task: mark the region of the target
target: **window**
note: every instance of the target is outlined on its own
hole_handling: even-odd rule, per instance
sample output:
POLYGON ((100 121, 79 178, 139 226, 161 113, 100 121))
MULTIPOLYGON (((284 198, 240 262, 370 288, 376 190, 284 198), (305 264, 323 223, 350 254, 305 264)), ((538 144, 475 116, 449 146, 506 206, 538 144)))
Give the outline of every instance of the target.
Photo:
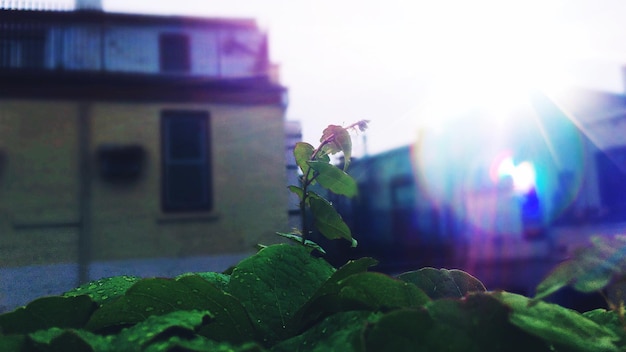
POLYGON ((601 151, 596 154, 597 170, 599 189, 602 204, 608 212, 608 220, 623 221, 626 219, 626 147, 617 147, 603 152, 601 151))
POLYGON ((44 68, 45 44, 45 36, 43 31, 14 31, 4 30, 0 32, 0 67, 7 68, 44 68))
POLYGON ((162 151, 162 205, 163 211, 207 211, 212 209, 212 178, 210 164, 210 144, 208 138, 210 134, 210 124, 208 112, 200 111, 163 111, 161 117, 162 151))
POLYGON ((160 58, 160 68, 162 72, 167 72, 180 73, 189 72, 191 67, 190 58, 190 48, 188 36, 181 34, 170 33, 166 34, 161 34, 159 42, 160 58))

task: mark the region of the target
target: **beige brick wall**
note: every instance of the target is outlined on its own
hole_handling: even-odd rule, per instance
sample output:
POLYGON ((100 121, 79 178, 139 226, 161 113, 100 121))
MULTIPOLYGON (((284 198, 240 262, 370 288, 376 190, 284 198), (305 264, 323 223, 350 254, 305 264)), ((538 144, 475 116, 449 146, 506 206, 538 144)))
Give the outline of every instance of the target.
MULTIPOLYGON (((90 123, 90 157, 92 177, 90 181, 91 237, 93 260, 162 257, 177 257, 225 253, 249 252, 256 243, 276 243, 275 231, 285 231, 287 227, 287 196, 285 175, 283 109, 278 106, 238 106, 202 104, 100 103, 83 104, 90 123), (214 209, 209 213, 185 214, 165 214, 161 212, 160 196, 161 188, 160 114, 163 109, 205 110, 210 114, 214 209), (123 183, 112 183, 100 178, 95 157, 98 145, 111 144, 140 144, 146 151, 145 168, 139 180, 123 183)), ((78 103, 34 101, 0 101, 0 149, 7 157, 0 179, 0 266, 18 266, 34 262, 38 264, 75 261, 79 231, 78 124, 80 110, 78 103), (45 225, 66 224, 50 233, 45 225)))

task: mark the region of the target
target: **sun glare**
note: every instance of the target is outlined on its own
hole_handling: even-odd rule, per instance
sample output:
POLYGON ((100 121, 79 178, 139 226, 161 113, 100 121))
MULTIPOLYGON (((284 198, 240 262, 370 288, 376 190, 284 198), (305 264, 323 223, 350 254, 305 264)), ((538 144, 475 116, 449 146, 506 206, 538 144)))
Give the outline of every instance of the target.
MULTIPOLYGON (((560 2, 556 1, 527 1, 513 5, 508 1, 481 0, 469 2, 453 1, 454 13, 441 8, 440 13, 448 13, 447 21, 425 24, 429 29, 430 53, 426 54, 433 58, 427 63, 435 78, 426 107, 426 116, 443 115, 478 107, 495 112, 497 116, 505 116, 508 111, 520 107, 528 89, 540 89, 544 91, 553 91, 568 85, 571 81, 561 69, 572 53, 572 46, 563 33, 567 27, 559 22, 554 15, 560 2)), ((442 7, 453 5, 447 1, 442 7)))
MULTIPOLYGON (((510 2, 490 1, 478 1, 451 18, 454 24, 449 26, 438 24, 432 36, 442 43, 437 53, 443 60, 432 60, 430 68, 436 73, 433 85, 415 115, 420 138, 417 144, 417 164, 421 180, 433 201, 443 207, 451 207, 458 216, 467 216, 470 221, 483 218, 468 216, 470 210, 476 215, 478 205, 507 195, 507 189, 518 195, 536 191, 546 213, 557 213, 563 205, 552 203, 556 182, 555 175, 566 170, 554 163, 550 147, 555 136, 540 132, 545 129, 530 96, 536 92, 549 95, 569 86, 571 81, 561 69, 572 52, 572 47, 559 32, 563 27, 542 3, 530 1, 509 9, 510 2)), ((576 166, 568 165, 573 172, 577 172, 576 166)), ((485 208, 479 211, 493 211, 485 208)))

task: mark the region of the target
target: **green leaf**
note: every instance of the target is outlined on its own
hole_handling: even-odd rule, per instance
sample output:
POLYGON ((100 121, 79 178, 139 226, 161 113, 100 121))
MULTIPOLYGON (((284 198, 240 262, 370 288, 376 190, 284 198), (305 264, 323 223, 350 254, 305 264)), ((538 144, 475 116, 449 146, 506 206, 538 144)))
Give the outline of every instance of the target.
POLYGON ((375 272, 365 272, 348 276, 339 282, 339 290, 338 297, 343 300, 362 303, 372 310, 384 310, 413 307, 419 307, 430 301, 429 297, 420 289, 414 285, 393 278, 387 275, 375 272))
POLYGON ((575 311, 553 304, 540 301, 535 301, 523 296, 506 292, 495 292, 491 294, 512 309, 510 316, 511 323, 533 335, 537 336, 552 344, 576 351, 603 352, 620 350, 614 343, 620 339, 609 327, 599 325, 595 322, 575 311))
POLYGON ((573 258, 562 263, 553 270, 537 287, 535 298, 536 300, 544 298, 563 287, 569 285, 578 291, 586 293, 598 291, 606 287, 617 276, 619 276, 626 272, 626 236, 619 235, 617 236, 593 236, 591 239, 591 245, 579 250, 574 254, 573 258))
POLYGON ((421 307, 430 300, 426 294, 414 285, 393 278, 384 274, 373 272, 363 272, 350 275, 334 284, 330 283, 321 289, 319 295, 310 301, 298 316, 301 320, 301 325, 306 326, 327 316, 343 311, 359 310, 382 311, 410 307, 421 307))
POLYGON ((17 334, 4 335, 0 334, 0 351, 28 351, 25 344, 26 340, 26 335, 15 335, 17 334))
POLYGON ((248 312, 253 322, 264 338, 265 342, 270 344, 290 336, 294 333, 295 327, 292 322, 294 315, 310 298, 321 285, 329 278, 335 269, 323 259, 312 257, 308 250, 300 246, 293 246, 285 244, 267 246, 254 255, 240 262, 233 271, 229 285, 229 292, 239 299, 248 312))
POLYGON ((213 318, 210 323, 203 327, 199 332, 202 335, 216 341, 224 341, 238 344, 256 339, 256 332, 251 320, 246 310, 239 300, 230 294, 205 281, 201 276, 187 276, 179 279, 178 282, 188 287, 196 294, 206 302, 201 305, 201 308, 212 313, 213 318))
POLYGON ((311 250, 316 250, 322 254, 326 254, 326 251, 319 245, 315 242, 310 240, 305 240, 303 244, 302 241, 302 236, 297 234, 289 233, 285 233, 277 232, 276 234, 280 236, 288 239, 311 250))
MULTIPOLYGON (((548 344, 536 337, 520 329, 509 321, 510 308, 490 295, 483 293, 471 293, 460 299, 442 299, 434 300, 427 304, 426 308, 436 327, 448 332, 447 336, 461 336, 465 338, 467 346, 458 350, 469 351, 548 351, 548 344)), ((447 339, 442 335, 436 334, 440 336, 425 336, 425 338, 447 339)), ((431 344, 438 341, 430 341, 431 344)))
POLYGON ((176 280, 180 281, 181 278, 189 276, 197 276, 207 281, 214 286, 219 289, 223 291, 227 291, 228 284, 230 279, 230 275, 222 273, 212 272, 192 272, 190 273, 185 273, 180 275, 175 278, 176 280))
POLYGON ((346 173, 332 164, 318 161, 309 161, 307 164, 315 171, 317 176, 316 179, 321 186, 336 194, 352 197, 357 195, 358 189, 356 181, 346 173))
POLYGON ((237 299, 199 276, 183 276, 176 280, 158 278, 144 279, 138 282, 127 291, 125 295, 116 301, 102 307, 94 313, 86 327, 93 331, 116 328, 132 325, 145 320, 150 316, 161 315, 180 310, 195 310, 210 311, 214 318, 204 331, 203 335, 218 340, 223 340, 237 343, 252 340, 255 336, 255 330, 245 309, 237 299))
POLYGON ((29 334, 26 343, 26 350, 47 351, 83 351, 87 352, 92 351, 110 351, 110 346, 113 340, 114 336, 101 336, 83 330, 63 329, 54 327, 47 330, 42 330, 29 334))
POLYGON ((139 277, 131 276, 127 276, 118 276, 105 278, 87 283, 65 293, 64 296, 70 296, 87 295, 100 305, 117 298, 123 295, 127 289, 141 279, 139 277))
POLYGON ((33 301, 26 306, 18 308, 11 312, 0 315, 0 331, 5 334, 24 334, 53 327, 64 328, 80 328, 85 325, 97 306, 89 297, 85 295, 70 297, 53 296, 40 298, 33 301))
POLYGON ((472 352, 477 350, 471 348, 473 341, 467 333, 442 324, 436 324, 425 310, 409 309, 400 309, 385 314, 374 324, 369 325, 364 335, 366 348, 367 351, 456 351, 472 352))
POLYGON ((418 270, 404 273, 399 275, 398 279, 414 284, 425 292, 431 299, 448 298, 460 298, 471 292, 482 292, 486 291, 484 285, 477 279, 471 275, 463 271, 455 269, 451 270, 426 267, 418 270))
POLYGON ((305 176, 308 169, 307 162, 311 160, 315 149, 311 144, 304 142, 297 142, 294 148, 294 156, 296 163, 300 168, 305 176))
POLYGON ((144 351, 147 352, 179 351, 194 352, 261 352, 266 351, 256 343, 251 342, 240 345, 234 345, 224 342, 218 342, 210 340, 201 336, 198 336, 191 339, 178 336, 174 336, 164 341, 156 341, 148 346, 144 351))
POLYGON ((86 326, 87 330, 96 331, 105 329, 118 328, 136 324, 154 315, 161 315, 182 309, 196 309, 204 303, 187 287, 172 279, 158 278, 150 278, 140 280, 127 290, 124 296, 115 301, 103 306, 94 313, 86 326))
MULTIPOLYGON (((314 173, 309 171, 310 167, 307 163, 313 160, 313 155, 315 152, 315 148, 311 144, 303 142, 297 142, 294 151, 294 155, 296 163, 300 168, 303 174, 303 177, 308 177, 306 181, 310 183, 310 184, 314 184, 314 173)), ((320 154, 315 157, 315 160, 319 160, 321 162, 330 163, 330 158, 324 154, 320 154)))
POLYGON ((300 200, 301 202, 304 196, 304 192, 302 188, 295 186, 292 185, 287 188, 293 193, 297 195, 300 200))
POLYGON ((615 311, 603 309, 597 309, 583 313, 583 316, 593 321, 599 325, 611 329, 616 335, 620 337, 619 341, 615 343, 619 347, 620 351, 626 351, 626 330, 619 316, 615 311))
POLYGON ((350 229, 330 203, 322 198, 312 197, 309 200, 311 210, 314 216, 314 225, 327 239, 334 239, 343 238, 351 242, 355 248, 356 242, 353 238, 350 229))
POLYGON ((350 260, 336 271, 333 274, 324 284, 320 289, 319 296, 328 292, 334 292, 337 285, 343 280, 353 275, 365 272, 371 267, 378 265, 379 261, 373 258, 369 257, 364 257, 354 260, 350 260))
POLYGON ((210 313, 205 311, 174 311, 167 314, 156 316, 151 316, 144 321, 129 328, 124 329, 118 334, 113 343, 113 351, 142 351, 153 341, 163 340, 175 336, 184 337, 193 336, 198 328, 210 320, 210 313))
MULTIPOLYGON (((372 258, 365 257, 354 260, 350 260, 340 268, 333 273, 315 293, 311 298, 298 312, 295 320, 299 321, 302 327, 309 325, 312 322, 318 320, 328 312, 327 307, 323 307, 325 299, 317 300, 321 297, 328 296, 336 297, 339 293, 340 287, 339 283, 343 280, 352 275, 365 272, 371 267, 378 264, 378 261, 372 258), (322 305, 321 309, 316 305, 322 305)), ((339 307, 336 311, 341 311, 339 307)), ((330 312, 335 312, 331 308, 330 312)))
MULTIPOLYGON (((362 332, 367 324, 375 320, 379 313, 374 313, 367 311, 351 311, 349 312, 341 312, 328 317, 303 333, 273 346, 272 352, 311 351, 332 351, 351 352, 364 351, 362 339, 362 332)), ((393 351, 388 349, 374 350, 371 351, 393 351)))

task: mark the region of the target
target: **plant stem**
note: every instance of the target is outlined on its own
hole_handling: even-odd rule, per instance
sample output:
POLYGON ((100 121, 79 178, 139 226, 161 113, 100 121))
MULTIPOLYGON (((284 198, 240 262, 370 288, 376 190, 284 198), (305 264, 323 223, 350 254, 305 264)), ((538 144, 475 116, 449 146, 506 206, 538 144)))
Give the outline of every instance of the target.
POLYGON ((305 207, 307 195, 307 191, 306 182, 304 182, 303 185, 303 195, 302 199, 300 203, 301 222, 302 234, 302 242, 303 246, 305 244, 308 231, 306 212, 306 207, 305 207))
MULTIPOLYGON (((315 178, 315 176, 309 180, 309 177, 311 172, 311 168, 309 167, 305 175, 303 175, 302 184, 303 195, 301 200, 300 205, 302 236, 302 243, 305 244, 309 231, 307 222, 306 207, 306 203, 308 196, 308 187, 312 182, 315 178)), ((322 141, 320 145, 313 153, 310 160, 315 160, 318 154, 326 144, 330 143, 334 137, 334 135, 322 141)))

